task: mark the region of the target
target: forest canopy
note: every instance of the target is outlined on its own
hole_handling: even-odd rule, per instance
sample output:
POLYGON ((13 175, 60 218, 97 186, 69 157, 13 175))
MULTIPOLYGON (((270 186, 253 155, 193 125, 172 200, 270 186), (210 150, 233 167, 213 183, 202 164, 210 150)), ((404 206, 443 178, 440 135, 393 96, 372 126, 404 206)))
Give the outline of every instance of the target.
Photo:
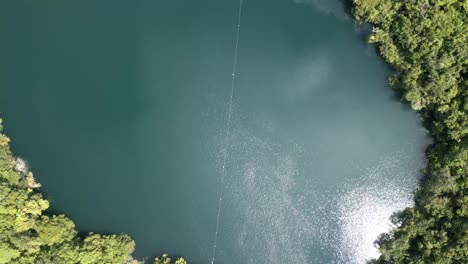
POLYGON ((467 74, 468 52, 468 0, 354 0, 353 15, 359 20, 373 24, 373 31, 368 40, 372 43, 376 43, 381 55, 396 71, 389 79, 390 86, 401 93, 404 99, 410 103, 413 109, 419 111, 435 141, 426 151, 427 165, 424 171, 425 175, 420 187, 415 193, 415 206, 397 214, 393 219, 398 228, 380 237, 377 242, 382 254, 374 263, 468 263, 468 181, 467 177, 468 155, 468 87, 467 74))

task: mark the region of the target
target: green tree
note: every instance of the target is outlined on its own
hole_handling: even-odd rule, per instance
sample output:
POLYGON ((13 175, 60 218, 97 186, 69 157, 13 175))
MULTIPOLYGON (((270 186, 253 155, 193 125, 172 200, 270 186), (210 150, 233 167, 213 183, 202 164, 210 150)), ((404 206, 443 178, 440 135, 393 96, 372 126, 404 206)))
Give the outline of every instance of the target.
POLYGON ((56 216, 54 215, 52 216, 41 216, 36 222, 34 227, 42 243, 48 246, 52 246, 54 244, 59 244, 68 241, 72 240, 77 234, 74 223, 63 215, 56 216))
POLYGON ((108 263, 125 263, 130 256, 134 249, 134 242, 129 236, 125 235, 113 235, 105 236, 97 234, 91 234, 83 240, 83 244, 80 248, 79 259, 81 264, 108 263))
POLYGON ((167 254, 163 254, 162 256, 158 257, 155 258, 154 264, 187 264, 187 262, 181 257, 176 259, 175 262, 171 262, 171 260, 167 254))

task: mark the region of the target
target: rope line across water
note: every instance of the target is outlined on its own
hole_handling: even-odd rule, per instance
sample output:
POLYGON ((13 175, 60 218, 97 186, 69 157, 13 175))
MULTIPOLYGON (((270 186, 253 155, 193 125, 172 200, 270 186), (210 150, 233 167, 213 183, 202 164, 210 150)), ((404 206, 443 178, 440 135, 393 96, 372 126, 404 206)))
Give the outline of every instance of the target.
POLYGON ((224 142, 224 151, 222 164, 221 181, 221 185, 219 193, 218 208, 217 212, 215 233, 214 238, 213 245, 213 249, 211 261, 211 264, 214 264, 216 255, 217 241, 219 230, 221 209, 222 201, 224 190, 224 180, 226 173, 226 161, 228 157, 229 151, 229 140, 231 125, 232 108, 235 85, 236 74, 237 60, 239 40, 239 36, 241 23, 243 0, 240 0, 239 3, 237 26, 234 55, 233 67, 231 83, 231 87, 228 112, 227 125, 225 137, 224 142))

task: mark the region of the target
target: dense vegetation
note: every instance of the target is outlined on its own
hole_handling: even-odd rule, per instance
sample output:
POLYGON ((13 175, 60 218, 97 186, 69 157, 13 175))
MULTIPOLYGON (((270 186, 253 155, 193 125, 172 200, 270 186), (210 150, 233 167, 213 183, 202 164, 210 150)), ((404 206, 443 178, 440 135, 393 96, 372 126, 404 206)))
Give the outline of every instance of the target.
POLYGON ((427 149, 427 165, 420 188, 415 192, 415 208, 408 208, 393 218, 397 228, 388 234, 383 234, 377 242, 382 255, 375 263, 468 263, 468 180, 467 176, 468 156, 468 82, 467 78, 468 50, 468 0, 354 0, 354 16, 359 20, 373 24, 374 28, 368 42, 377 43, 380 53, 395 69, 395 74, 389 78, 390 86, 399 91, 415 110, 419 111, 434 139, 434 143, 427 149))
MULTIPOLYGON (((50 203, 38 192, 34 190, 41 186, 35 180, 32 173, 28 171, 25 162, 18 158, 13 157, 9 147, 9 138, 2 134, 2 123, 0 118, 0 263, 25 264, 35 263, 40 264, 52 263, 69 264, 79 263, 84 264, 136 264, 140 262, 131 257, 134 247, 134 242, 128 235, 103 235, 90 233, 87 237, 79 237, 72 221, 63 215, 50 215, 44 214, 50 203)), ((171 260, 164 254, 162 258, 156 258, 155 264, 170 264, 171 260)), ((179 257, 174 264, 186 264, 185 260, 179 257)))

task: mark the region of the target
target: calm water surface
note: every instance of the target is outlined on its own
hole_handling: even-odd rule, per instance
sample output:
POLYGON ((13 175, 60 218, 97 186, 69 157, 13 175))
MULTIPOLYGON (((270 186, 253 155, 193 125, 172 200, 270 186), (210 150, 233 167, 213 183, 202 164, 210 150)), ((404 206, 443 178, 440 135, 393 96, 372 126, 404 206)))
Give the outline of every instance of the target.
POLYGON ((377 254, 372 241, 390 227, 389 215, 411 204, 411 195, 424 162, 423 152, 427 139, 417 116, 397 100, 385 83, 390 71, 364 39, 365 31, 345 15, 340 2, 313 0, 244 0, 228 148, 225 144, 239 1, 218 0, 60 1, 53 0, 33 1, 17 0, 0 2, 0 109, 15 153, 27 159, 51 202, 53 211, 68 214, 82 232, 129 233, 138 243, 135 255, 139 258, 162 252, 186 256, 191 263, 208 263, 212 257, 219 193, 223 189, 216 254, 217 263, 231 264, 248 263, 360 263, 377 254), (225 179, 221 184, 223 155, 227 150, 225 179))

